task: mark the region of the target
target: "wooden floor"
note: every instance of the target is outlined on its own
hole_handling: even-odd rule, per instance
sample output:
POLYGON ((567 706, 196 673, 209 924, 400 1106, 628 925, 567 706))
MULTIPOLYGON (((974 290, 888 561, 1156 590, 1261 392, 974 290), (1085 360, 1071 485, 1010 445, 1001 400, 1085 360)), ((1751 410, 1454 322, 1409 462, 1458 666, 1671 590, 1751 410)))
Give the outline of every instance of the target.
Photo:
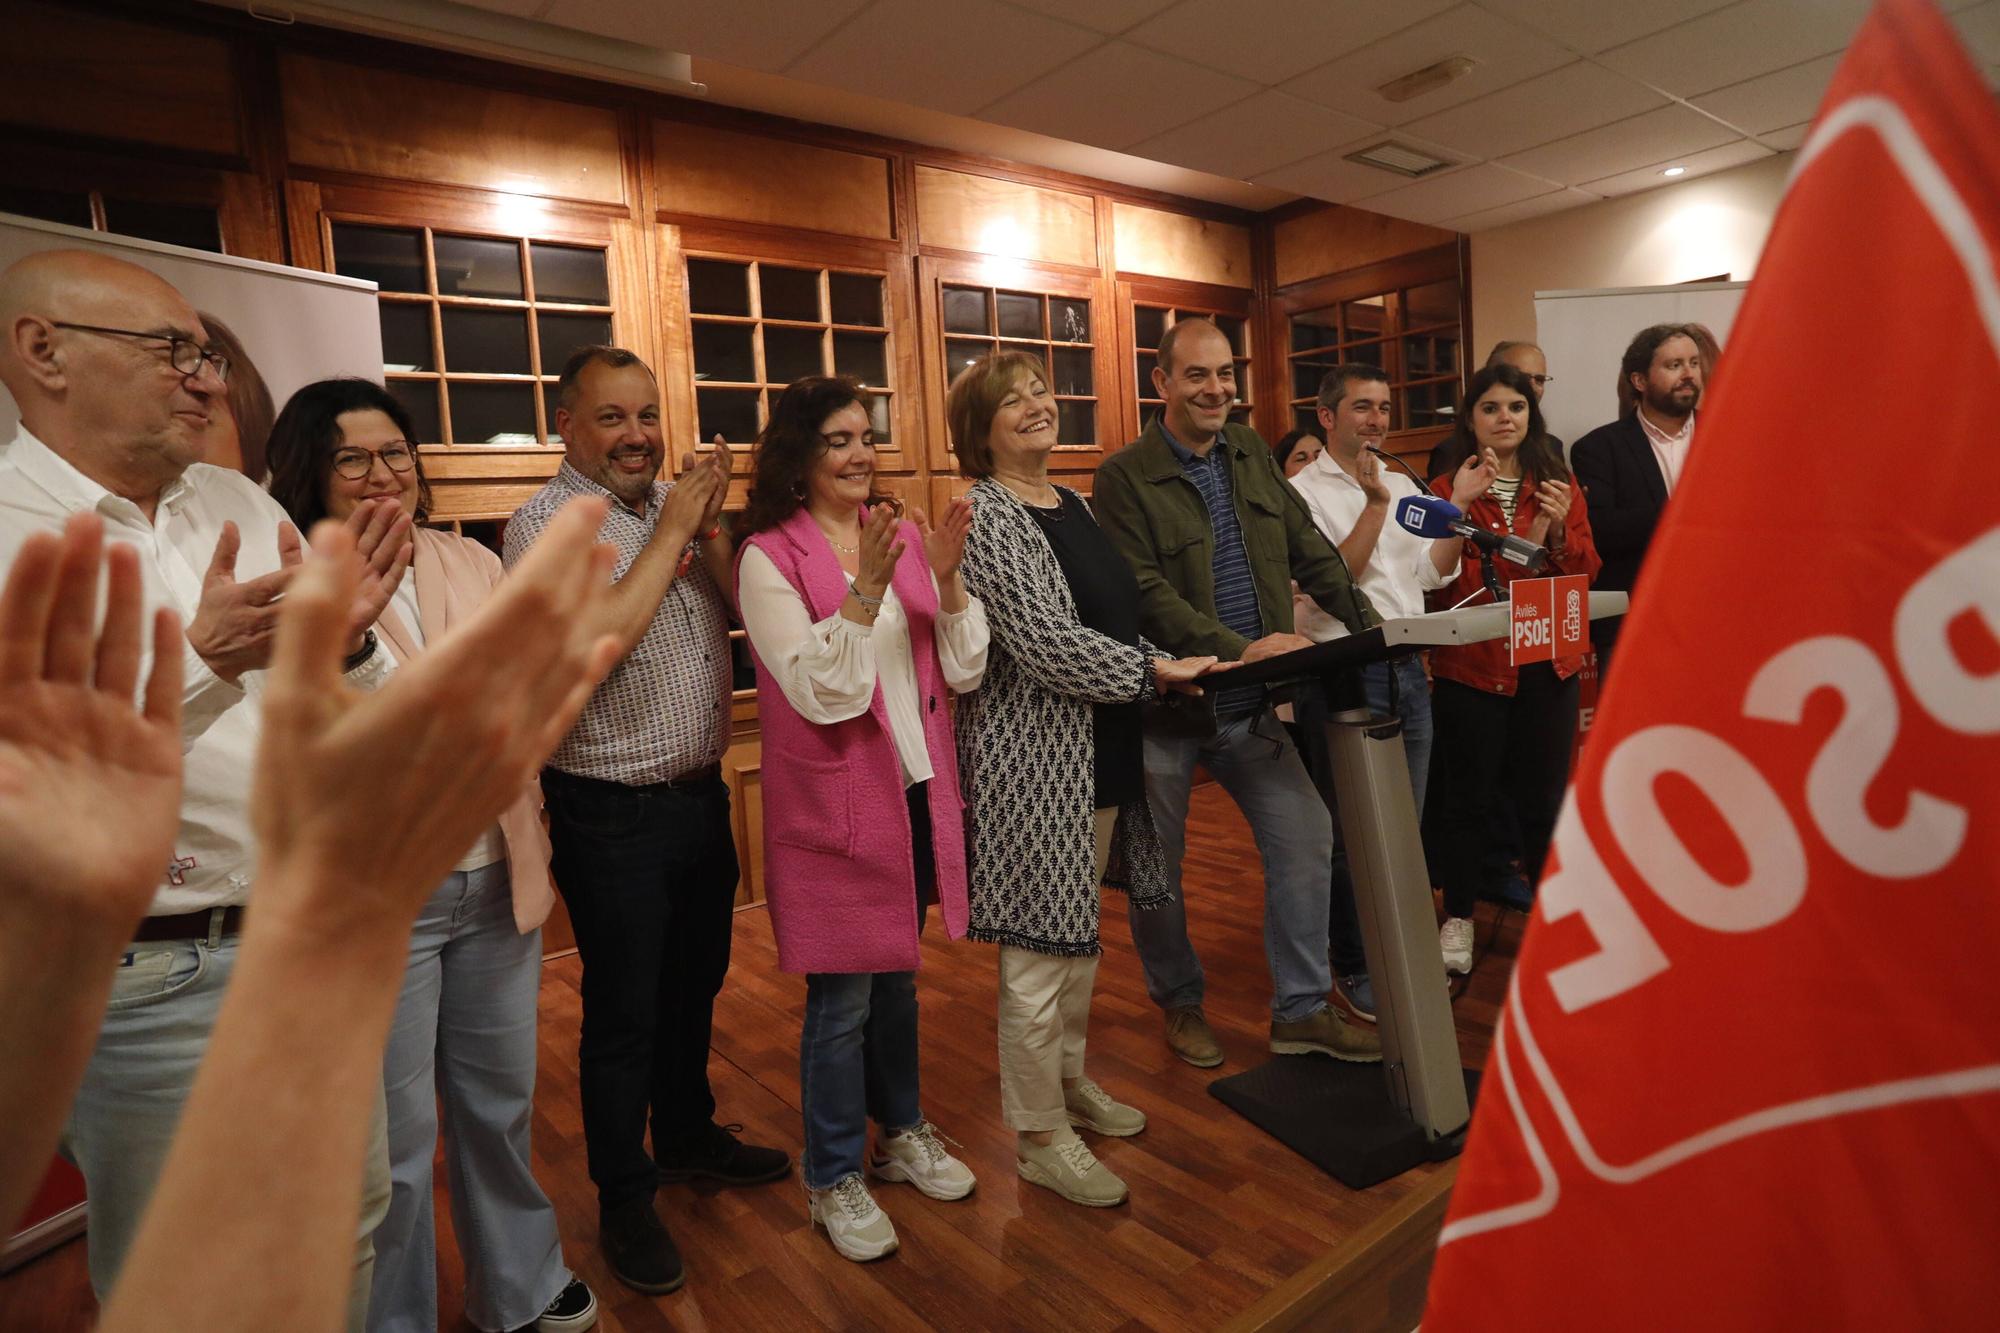
MULTIPOLYGON (((1192 930, 1208 974, 1207 1012, 1229 1058, 1219 1071, 1193 1070, 1166 1050, 1121 911, 1107 913, 1087 1064, 1094 1079, 1150 1116, 1149 1130, 1130 1140, 1095 1140, 1093 1148, 1131 1187, 1131 1202, 1116 1209, 1081 1209, 1016 1177, 1010 1135, 1000 1121, 995 1049, 995 950, 945 941, 933 915, 920 976, 925 1113, 958 1143, 981 1184, 967 1201, 935 1203, 905 1185, 882 1185, 876 1194, 903 1241, 899 1254, 867 1266, 843 1261, 807 1223, 800 1178, 738 1191, 678 1185, 662 1189, 660 1207, 684 1254, 690 1278, 680 1293, 653 1299, 625 1289, 611 1277, 596 1247, 596 1210, 586 1171, 575 1084, 579 965, 573 956, 549 962, 542 983, 540 1069, 534 1131, 537 1173, 558 1207, 568 1260, 600 1295, 604 1330, 962 1330, 1056 1328, 1091 1333, 1215 1328, 1394 1207, 1434 1166, 1359 1193, 1345 1189, 1208 1096, 1208 1082, 1266 1059, 1269 987, 1261 945, 1261 881, 1247 827, 1217 787, 1196 791, 1186 874, 1192 930)), ((761 909, 737 915, 733 966, 718 1008, 712 1075, 723 1120, 743 1123, 748 1139, 799 1149, 797 1037, 803 1012, 804 981, 778 972, 770 931, 761 909)), ((13 1333, 73 1333, 92 1325, 82 1242, 74 1242, 0 1280, 0 1328, 13 1333)), ((1479 968, 1454 1008, 1465 1061, 1481 1066, 1519 935, 1519 918, 1481 917, 1479 968)), ((440 1237, 442 1328, 471 1329, 461 1314, 462 1271, 449 1235, 440 1237)), ((439 1226, 450 1229, 440 1170, 439 1226)))

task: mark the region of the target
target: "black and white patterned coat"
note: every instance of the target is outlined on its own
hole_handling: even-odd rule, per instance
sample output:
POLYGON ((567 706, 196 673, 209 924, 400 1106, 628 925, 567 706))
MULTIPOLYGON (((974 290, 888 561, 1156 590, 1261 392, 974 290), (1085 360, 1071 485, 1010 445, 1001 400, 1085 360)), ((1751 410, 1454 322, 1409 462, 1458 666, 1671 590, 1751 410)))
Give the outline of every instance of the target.
MULTIPOLYGON (((989 479, 972 487, 976 517, 966 543, 962 575, 969 591, 983 602, 992 636, 984 684, 958 702, 957 735, 970 850, 970 938, 1057 955, 1098 955, 1099 895, 1094 873, 1094 703, 1136 702, 1147 692, 1152 645, 1128 646, 1081 624, 1059 562, 1038 521, 1009 490, 989 479)), ((1124 889, 1142 909, 1170 901, 1165 863, 1148 805, 1143 798, 1120 808, 1106 885, 1124 889)))

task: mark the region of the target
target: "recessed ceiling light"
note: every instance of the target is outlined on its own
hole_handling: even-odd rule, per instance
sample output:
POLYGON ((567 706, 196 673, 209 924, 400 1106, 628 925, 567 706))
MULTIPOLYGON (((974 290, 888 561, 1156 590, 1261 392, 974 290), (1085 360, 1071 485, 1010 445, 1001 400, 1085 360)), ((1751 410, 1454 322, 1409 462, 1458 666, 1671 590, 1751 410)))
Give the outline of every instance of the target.
POLYGON ((1385 170, 1411 178, 1419 177, 1448 167, 1451 163, 1408 145, 1389 140, 1346 155, 1345 160, 1385 170))
POLYGON ((1663 170, 1661 174, 1666 177, 1677 177, 1685 174, 1686 168, 1683 166, 1673 166, 1663 170))

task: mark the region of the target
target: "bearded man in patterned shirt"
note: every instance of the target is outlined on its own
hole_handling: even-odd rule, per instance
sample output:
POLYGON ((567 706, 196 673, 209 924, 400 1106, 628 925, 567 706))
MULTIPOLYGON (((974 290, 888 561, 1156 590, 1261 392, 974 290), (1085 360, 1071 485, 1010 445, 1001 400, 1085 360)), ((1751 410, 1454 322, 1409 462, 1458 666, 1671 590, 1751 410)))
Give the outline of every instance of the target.
POLYGON ((707 1072, 713 1005, 727 971, 738 866, 720 763, 728 735, 732 675, 728 625, 733 550, 719 522, 732 466, 723 443, 701 461, 686 458, 678 485, 656 480, 665 458, 656 379, 642 360, 624 348, 578 348, 561 374, 556 422, 567 456, 555 477, 516 513, 505 529, 504 560, 512 567, 563 505, 579 494, 612 501, 600 538, 618 550, 604 632, 618 635, 628 652, 597 690, 541 775, 553 848, 552 871, 573 923, 583 967, 580 1087, 589 1172, 599 1194, 601 1240, 614 1274, 629 1286, 649 1294, 674 1290, 685 1280, 681 1259, 654 1206, 657 1184, 698 1177, 739 1185, 779 1179, 791 1170, 788 1153, 742 1143, 716 1120, 707 1072))

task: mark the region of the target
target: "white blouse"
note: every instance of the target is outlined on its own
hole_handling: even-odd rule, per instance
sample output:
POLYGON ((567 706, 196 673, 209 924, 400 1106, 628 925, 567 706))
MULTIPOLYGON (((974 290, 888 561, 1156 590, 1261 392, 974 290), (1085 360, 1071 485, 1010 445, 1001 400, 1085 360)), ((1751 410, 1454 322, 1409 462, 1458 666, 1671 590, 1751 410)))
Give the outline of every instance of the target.
MULTIPOLYGON (((745 629, 761 661, 800 716, 816 724, 832 724, 861 716, 870 708, 878 675, 905 786, 933 778, 923 725, 923 705, 915 678, 908 620, 891 585, 873 627, 856 624, 838 612, 814 624, 804 600, 761 549, 753 545, 744 549, 739 568, 739 601, 745 629)), ((945 684, 956 694, 970 693, 982 684, 990 635, 982 604, 970 597, 966 609, 956 613, 938 612, 935 623, 936 647, 945 684)), ((922 550, 911 550, 902 558, 923 560, 922 550)))

